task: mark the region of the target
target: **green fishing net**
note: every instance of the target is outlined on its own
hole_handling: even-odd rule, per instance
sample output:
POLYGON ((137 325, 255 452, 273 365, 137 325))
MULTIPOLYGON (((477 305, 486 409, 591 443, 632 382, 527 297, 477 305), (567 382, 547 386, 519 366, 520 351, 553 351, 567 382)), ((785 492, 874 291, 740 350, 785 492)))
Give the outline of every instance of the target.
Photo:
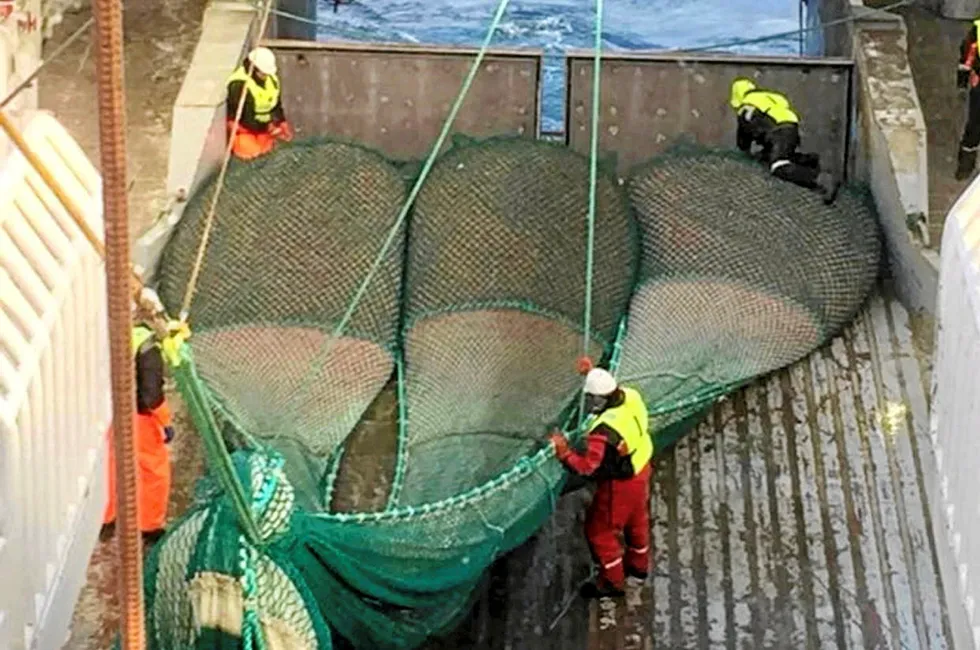
MULTIPOLYGON (((581 381, 574 362, 584 352, 613 366, 621 380, 640 389, 650 406, 660 452, 687 429, 698 414, 734 387, 810 353, 849 320, 870 292, 881 254, 875 217, 863 195, 844 191, 834 206, 824 206, 817 195, 773 178, 760 165, 733 154, 698 150, 675 151, 640 166, 624 182, 599 169, 591 260, 589 254, 589 159, 560 146, 523 139, 460 140, 436 161, 402 228, 393 231, 412 173, 359 146, 322 139, 293 143, 252 164, 233 164, 219 203, 191 310, 193 336, 175 378, 209 452, 210 468, 195 505, 154 549, 147 561, 146 589, 149 648, 330 648, 341 639, 357 648, 412 648, 458 624, 490 562, 530 538, 553 510, 566 474, 543 440, 554 425, 573 429, 581 381), (587 271, 591 262, 591 303, 586 306, 587 271)), ((159 293, 170 311, 180 310, 213 193, 213 180, 192 199, 164 254, 159 293)))

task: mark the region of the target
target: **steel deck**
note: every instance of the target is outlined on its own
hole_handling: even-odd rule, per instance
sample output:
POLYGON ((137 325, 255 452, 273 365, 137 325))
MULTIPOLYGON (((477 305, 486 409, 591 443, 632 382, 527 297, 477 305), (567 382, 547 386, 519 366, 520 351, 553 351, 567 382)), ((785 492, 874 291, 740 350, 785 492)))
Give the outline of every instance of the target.
POLYGON ((848 329, 820 351, 720 402, 703 424, 658 461, 653 500, 655 570, 647 587, 630 590, 626 601, 586 604, 573 593, 588 575, 590 559, 580 532, 587 491, 566 495, 549 523, 534 540, 499 563, 469 622, 451 638, 428 646, 526 649, 767 648, 865 648, 930 650, 951 647, 924 487, 934 462, 929 448, 927 411, 929 359, 914 346, 908 314, 897 301, 877 295, 848 329))

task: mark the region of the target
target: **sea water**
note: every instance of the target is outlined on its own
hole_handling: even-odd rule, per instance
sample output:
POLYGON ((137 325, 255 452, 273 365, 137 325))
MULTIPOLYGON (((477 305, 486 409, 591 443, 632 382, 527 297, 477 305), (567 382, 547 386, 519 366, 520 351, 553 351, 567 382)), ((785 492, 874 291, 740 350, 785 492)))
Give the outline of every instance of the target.
MULTIPOLYGON (((604 0, 602 47, 609 51, 711 47, 710 51, 794 56, 801 53, 801 40, 796 34, 754 43, 737 42, 798 30, 806 17, 801 14, 801 0, 604 0)), ((317 33, 320 40, 374 41, 477 46, 482 43, 497 6, 497 0, 356 0, 340 4, 334 12, 334 0, 319 0, 317 33)), ((525 46, 542 48, 546 54, 542 76, 542 131, 562 131, 563 124, 565 72, 562 56, 567 48, 590 48, 594 45, 595 7, 594 0, 512 0, 491 44, 497 46, 525 46)))

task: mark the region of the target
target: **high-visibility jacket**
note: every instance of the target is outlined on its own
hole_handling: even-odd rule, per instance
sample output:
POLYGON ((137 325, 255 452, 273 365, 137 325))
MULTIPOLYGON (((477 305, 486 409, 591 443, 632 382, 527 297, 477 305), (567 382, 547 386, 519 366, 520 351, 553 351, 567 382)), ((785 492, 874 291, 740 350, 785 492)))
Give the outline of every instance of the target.
MULTIPOLYGON (((137 412, 141 414, 150 414, 159 408, 165 401, 164 384, 164 363, 160 345, 152 330, 144 324, 139 324, 133 327, 131 334, 131 346, 135 362, 136 400, 137 412)), ((170 422, 164 422, 165 427, 170 422)))
POLYGON ((751 115, 743 115, 747 113, 751 113, 757 111, 773 119, 776 124, 799 124, 799 117, 784 94, 773 91, 756 89, 746 92, 737 113, 747 119, 751 119, 751 115))
POLYGON ((156 344, 155 340, 151 340, 153 336, 153 331, 145 325, 137 325, 133 327, 131 337, 132 351, 135 356, 139 356, 139 353, 148 349, 156 344), (144 350, 144 344, 146 344, 146 348, 144 350))
POLYGON ((597 474, 619 479, 629 478, 638 474, 645 468, 652 458, 654 450, 653 440, 649 432, 649 424, 647 408, 640 394, 634 388, 622 387, 624 399, 620 405, 609 408, 602 412, 589 427, 590 434, 600 427, 613 433, 606 438, 607 450, 597 474))
MULTIPOLYGON (((272 119, 272 114, 280 99, 280 84, 277 75, 266 75, 263 86, 258 84, 252 75, 248 74, 244 66, 239 66, 227 80, 226 85, 238 81, 243 82, 246 89, 253 101, 255 118, 257 122, 268 124, 272 119)), ((238 98, 233 98, 236 103, 238 98)))

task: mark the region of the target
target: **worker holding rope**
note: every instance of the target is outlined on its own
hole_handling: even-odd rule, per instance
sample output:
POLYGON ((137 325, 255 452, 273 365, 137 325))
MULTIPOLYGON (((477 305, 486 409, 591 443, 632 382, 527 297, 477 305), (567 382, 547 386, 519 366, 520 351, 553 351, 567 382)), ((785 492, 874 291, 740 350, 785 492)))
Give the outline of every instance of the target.
POLYGON ((277 66, 274 53, 267 48, 257 47, 249 53, 245 62, 234 71, 227 81, 226 117, 233 155, 240 159, 251 160, 268 153, 274 148, 277 139, 289 142, 293 137, 293 130, 285 116, 281 100, 280 84, 277 74, 277 66), (240 116, 236 119, 239 103, 243 103, 240 116))
POLYGON ((596 479, 598 485, 586 517, 586 536, 594 559, 599 565, 599 579, 582 587, 582 595, 588 598, 615 597, 623 596, 626 576, 647 580, 650 558, 650 481, 652 473, 653 440, 649 432, 647 408, 638 390, 618 385, 610 371, 593 367, 589 358, 583 357, 579 363, 579 371, 585 373, 586 410, 596 416, 588 430, 587 448, 584 453, 573 450, 561 432, 552 433, 551 439, 557 458, 575 473, 596 479))
MULTIPOLYGON (((132 333, 132 348, 135 365, 136 408, 133 425, 138 461, 137 492, 137 508, 139 527, 145 541, 152 544, 164 534, 171 482, 170 457, 168 447, 174 436, 171 415, 164 391, 164 365, 178 366, 180 362, 180 347, 190 334, 186 324, 169 322, 164 336, 158 336, 153 324, 160 321, 165 309, 154 291, 143 288, 139 305, 133 303, 134 325, 132 333)), ((109 494, 100 537, 104 540, 111 536, 115 528, 116 510, 115 462, 112 432, 110 427, 108 459, 109 494)))

